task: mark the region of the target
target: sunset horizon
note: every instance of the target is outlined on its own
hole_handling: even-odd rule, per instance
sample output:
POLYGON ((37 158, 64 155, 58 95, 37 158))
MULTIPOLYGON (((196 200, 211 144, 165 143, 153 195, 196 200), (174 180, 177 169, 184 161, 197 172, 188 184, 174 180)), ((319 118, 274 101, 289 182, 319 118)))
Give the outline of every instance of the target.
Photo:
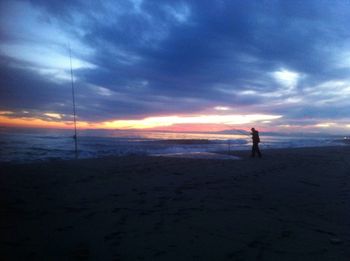
MULTIPOLYGON (((241 129, 250 130, 253 126, 265 132, 288 133, 321 133, 337 135, 349 135, 350 124, 331 121, 324 121, 310 125, 303 125, 275 124, 284 116, 278 115, 262 115, 258 114, 245 115, 209 114, 194 114, 192 115, 166 115, 155 117, 147 117, 139 119, 121 119, 98 122, 81 121, 77 118, 77 128, 81 130, 126 130, 152 131, 195 132, 215 132, 228 130, 241 129)), ((32 128, 69 129, 74 130, 74 124, 73 120, 64 120, 62 116, 53 112, 49 113, 44 113, 40 118, 22 117, 11 117, 12 112, 0 112, 0 127, 32 128)))

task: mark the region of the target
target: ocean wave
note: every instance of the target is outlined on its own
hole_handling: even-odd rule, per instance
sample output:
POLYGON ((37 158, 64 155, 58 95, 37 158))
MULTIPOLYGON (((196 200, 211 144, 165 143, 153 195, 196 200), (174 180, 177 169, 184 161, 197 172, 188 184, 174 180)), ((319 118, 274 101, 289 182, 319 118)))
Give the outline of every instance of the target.
POLYGON ((214 142, 208 139, 166 139, 164 140, 154 140, 153 143, 168 144, 175 144, 173 145, 179 144, 184 145, 201 144, 211 144, 214 142))
MULTIPOLYGON (((236 137, 232 135, 225 136, 212 134, 192 134, 166 134, 158 133, 148 133, 144 137, 139 133, 133 137, 124 135, 117 137, 115 133, 111 137, 103 136, 78 136, 78 142, 79 158, 90 158, 107 156, 164 154, 169 153, 195 153, 221 151, 250 149, 251 141, 249 138, 236 137)), ((1 138, 0 162, 26 162, 75 158, 74 145, 74 140, 65 131, 60 134, 57 132, 44 133, 37 132, 34 134, 8 133, 1 138)), ((333 139, 321 137, 289 137, 267 136, 261 135, 261 148, 284 148, 314 146, 326 146, 331 144, 333 139)), ((345 145, 338 137, 334 142, 345 145)))

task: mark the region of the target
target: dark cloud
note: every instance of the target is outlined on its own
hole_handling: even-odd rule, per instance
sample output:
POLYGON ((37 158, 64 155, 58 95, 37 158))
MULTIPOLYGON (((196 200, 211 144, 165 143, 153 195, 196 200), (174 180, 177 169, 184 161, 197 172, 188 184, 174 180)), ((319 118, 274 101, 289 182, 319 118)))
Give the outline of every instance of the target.
MULTIPOLYGON (((94 68, 81 68, 76 70, 78 111, 83 120, 102 120, 116 118, 135 118, 149 115, 172 114, 190 112, 199 112, 218 105, 242 108, 247 111, 257 113, 263 111, 285 115, 289 120, 309 113, 319 118, 334 117, 345 117, 345 111, 350 104, 339 97, 340 105, 336 100, 322 107, 310 104, 310 99, 326 99, 328 95, 314 97, 302 90, 330 81, 349 81, 350 53, 346 59, 350 41, 346 26, 350 21, 350 4, 345 1, 290 1, 212 1, 207 0, 167 1, 143 0, 90 2, 73 0, 72 1, 29 1, 31 8, 38 10, 40 23, 58 28, 74 41, 92 52, 84 53, 76 43, 73 52, 80 59, 94 65, 94 68), (294 86, 278 82, 273 73, 284 70, 297 73, 298 77, 294 86), (280 105, 283 101, 295 97, 303 98, 299 103, 280 105), (257 95, 241 95, 245 91, 254 91, 257 95), (294 88, 288 92, 282 88, 294 88), (334 108, 342 111, 334 114, 334 108)), ((4 61, 1 65, 1 105, 4 110, 34 109, 55 111, 59 113, 69 113, 69 86, 67 82, 55 82, 23 65, 20 69, 4 61), (68 104, 64 108, 56 104, 68 104)), ((18 33, 27 34, 23 31, 12 34, 2 29, 1 34, 2 43, 7 43, 12 36, 12 41, 23 46, 32 42, 18 39, 18 33)), ((4 46, 1 54, 10 56, 4 46)), ((2 5, 12 6, 11 1, 2 5)), ((25 22, 18 17, 20 24, 25 22)))
POLYGON ((30 68, 28 64, 3 57, 0 57, 0 89, 1 97, 0 110, 13 110, 18 111, 35 109, 40 110, 56 111, 60 113, 71 113, 71 107, 66 106, 71 103, 70 88, 68 85, 53 82, 46 79, 30 68))

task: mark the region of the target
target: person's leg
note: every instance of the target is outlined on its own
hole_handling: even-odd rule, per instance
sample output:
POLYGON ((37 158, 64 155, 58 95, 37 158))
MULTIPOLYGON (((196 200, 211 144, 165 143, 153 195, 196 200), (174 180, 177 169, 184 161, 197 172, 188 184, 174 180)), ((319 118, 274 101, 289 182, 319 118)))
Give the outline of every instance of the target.
POLYGON ((257 153, 260 159, 262 156, 262 155, 259 148, 258 143, 256 147, 257 153))
POLYGON ((255 156, 256 151, 257 153, 257 148, 256 150, 257 144, 255 143, 253 143, 252 152, 252 156, 254 159, 255 156))
POLYGON ((253 142, 252 151, 251 157, 255 157, 256 149, 256 144, 254 143, 253 142))

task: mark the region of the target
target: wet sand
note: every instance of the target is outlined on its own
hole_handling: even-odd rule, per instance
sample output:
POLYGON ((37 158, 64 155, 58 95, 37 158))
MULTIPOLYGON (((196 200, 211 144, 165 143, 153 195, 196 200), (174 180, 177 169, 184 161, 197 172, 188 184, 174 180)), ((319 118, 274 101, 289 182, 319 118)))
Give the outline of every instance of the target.
POLYGON ((350 146, 338 147, 263 151, 263 159, 249 159, 249 152, 231 152, 242 160, 230 160, 186 158, 142 157, 131 156, 17 165, 1 165, 0 170, 0 260, 7 260, 294 260, 350 260, 350 146))

